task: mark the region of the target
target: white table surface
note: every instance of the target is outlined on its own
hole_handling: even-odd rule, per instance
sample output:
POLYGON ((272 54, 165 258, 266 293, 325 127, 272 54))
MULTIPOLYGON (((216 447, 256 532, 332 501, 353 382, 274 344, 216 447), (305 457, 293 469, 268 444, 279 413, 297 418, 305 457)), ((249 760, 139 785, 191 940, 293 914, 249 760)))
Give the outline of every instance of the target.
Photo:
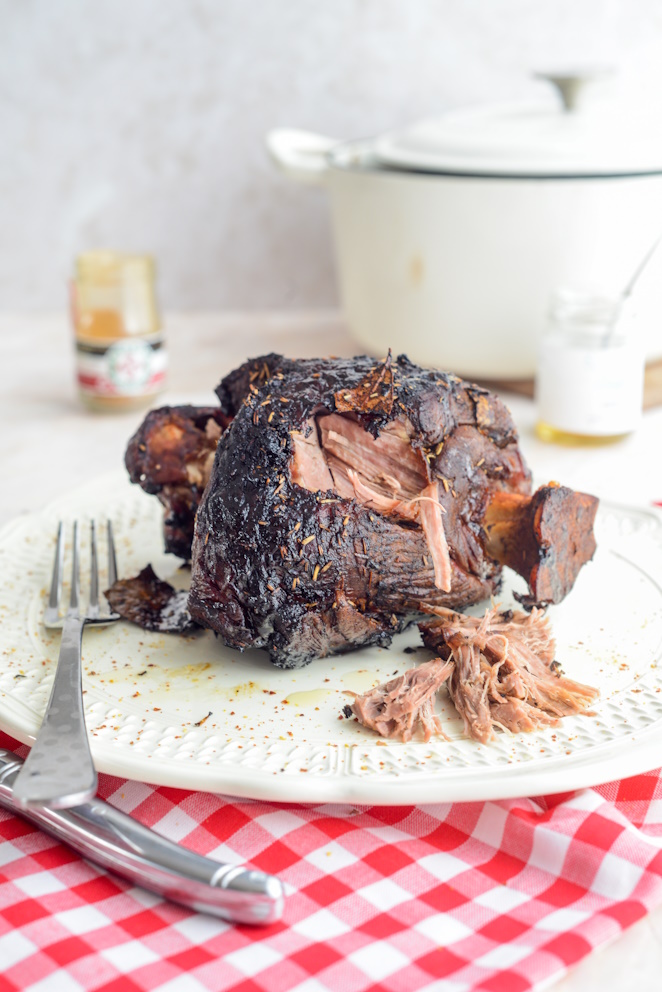
MULTIPOLYGON (((74 361, 68 317, 63 313, 58 315, 0 314, 0 523, 44 506, 47 502, 104 472, 122 466, 126 443, 145 413, 91 414, 79 404, 74 383, 74 361)), ((240 314, 170 314, 165 322, 170 361, 168 390, 157 402, 213 402, 212 390, 223 375, 249 357, 273 351, 300 357, 334 354, 347 357, 359 351, 336 313, 240 314)), ((569 448, 544 444, 534 436, 535 410, 532 402, 519 397, 505 396, 520 430, 522 450, 538 481, 554 479, 609 500, 644 506, 662 498, 662 409, 648 413, 636 434, 618 444, 601 447, 569 448)), ((633 988, 640 992, 658 992, 662 983, 662 908, 641 921, 611 945, 593 954, 553 987, 559 992, 608 992, 633 988)))

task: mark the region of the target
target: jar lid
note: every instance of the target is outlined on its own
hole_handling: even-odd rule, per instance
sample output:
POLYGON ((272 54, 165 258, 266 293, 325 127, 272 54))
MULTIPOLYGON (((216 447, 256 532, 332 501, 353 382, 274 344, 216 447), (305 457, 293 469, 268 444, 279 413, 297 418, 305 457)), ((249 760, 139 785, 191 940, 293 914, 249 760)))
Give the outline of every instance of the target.
POLYGON ((560 323, 573 322, 581 325, 583 331, 600 336, 604 335, 605 328, 614 326, 620 317, 623 308, 624 300, 623 295, 609 295, 588 289, 580 289, 573 287, 563 286, 557 288, 552 294, 550 301, 549 314, 552 319, 560 323))
POLYGON ((569 74, 546 74, 545 78, 557 87, 562 98, 529 104, 514 104, 471 107, 448 113, 440 118, 422 121, 404 130, 385 134, 376 140, 372 149, 375 159, 382 165, 399 169, 466 175, 502 177, 575 177, 636 175, 662 172, 662 121, 652 120, 641 107, 625 107, 615 103, 585 102, 577 99, 582 86, 592 78, 569 74))

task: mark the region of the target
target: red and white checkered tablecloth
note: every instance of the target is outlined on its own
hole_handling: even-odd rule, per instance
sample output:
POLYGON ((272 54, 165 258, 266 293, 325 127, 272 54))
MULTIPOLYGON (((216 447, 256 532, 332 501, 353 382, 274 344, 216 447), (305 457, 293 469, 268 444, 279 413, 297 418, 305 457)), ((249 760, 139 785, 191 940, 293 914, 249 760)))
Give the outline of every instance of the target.
MULTIPOLYGON (((0 810, 0 990, 28 992, 154 992, 414 992, 521 991, 551 980, 662 902, 662 778, 658 771, 592 789, 550 798, 410 807, 303 806, 236 800, 101 776, 100 795, 174 841, 213 858, 244 863, 280 876, 288 893, 283 921, 266 928, 235 926, 180 908, 101 871, 21 819, 0 810)), ((26 749, 0 733, 0 745, 25 753, 26 749)))

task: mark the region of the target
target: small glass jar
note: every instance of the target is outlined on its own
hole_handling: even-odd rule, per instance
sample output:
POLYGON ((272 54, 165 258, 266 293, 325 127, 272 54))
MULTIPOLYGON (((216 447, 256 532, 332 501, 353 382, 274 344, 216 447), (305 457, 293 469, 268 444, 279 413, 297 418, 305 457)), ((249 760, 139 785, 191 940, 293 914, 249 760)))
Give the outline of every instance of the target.
POLYGON ((93 251, 77 257, 75 274, 71 284, 71 308, 75 335, 78 385, 81 398, 90 409, 105 411, 134 409, 147 405, 164 388, 167 359, 155 298, 154 259, 145 255, 130 255, 105 251, 93 251))
POLYGON ((572 444, 600 444, 618 440, 635 430, 641 420, 643 401, 644 355, 630 303, 618 299, 565 288, 557 291, 552 297, 546 329, 541 339, 536 386, 536 399, 538 410, 537 434, 544 440, 572 444))

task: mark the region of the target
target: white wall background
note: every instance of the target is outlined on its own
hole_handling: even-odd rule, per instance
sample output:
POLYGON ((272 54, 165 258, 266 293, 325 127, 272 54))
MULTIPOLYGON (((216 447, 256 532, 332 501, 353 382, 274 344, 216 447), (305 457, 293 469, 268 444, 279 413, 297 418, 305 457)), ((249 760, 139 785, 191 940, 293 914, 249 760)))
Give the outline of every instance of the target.
POLYGON ((562 62, 617 62, 631 75, 661 65, 662 0, 112 0, 0 0, 0 309, 58 308, 65 302, 65 283, 75 253, 88 247, 113 247, 154 252, 160 267, 160 300, 169 308, 289 309, 330 306, 336 303, 331 244, 322 194, 291 185, 274 171, 263 152, 263 133, 275 125, 306 127, 341 137, 363 136, 465 103, 533 95, 541 84, 529 80, 532 67, 562 62))

